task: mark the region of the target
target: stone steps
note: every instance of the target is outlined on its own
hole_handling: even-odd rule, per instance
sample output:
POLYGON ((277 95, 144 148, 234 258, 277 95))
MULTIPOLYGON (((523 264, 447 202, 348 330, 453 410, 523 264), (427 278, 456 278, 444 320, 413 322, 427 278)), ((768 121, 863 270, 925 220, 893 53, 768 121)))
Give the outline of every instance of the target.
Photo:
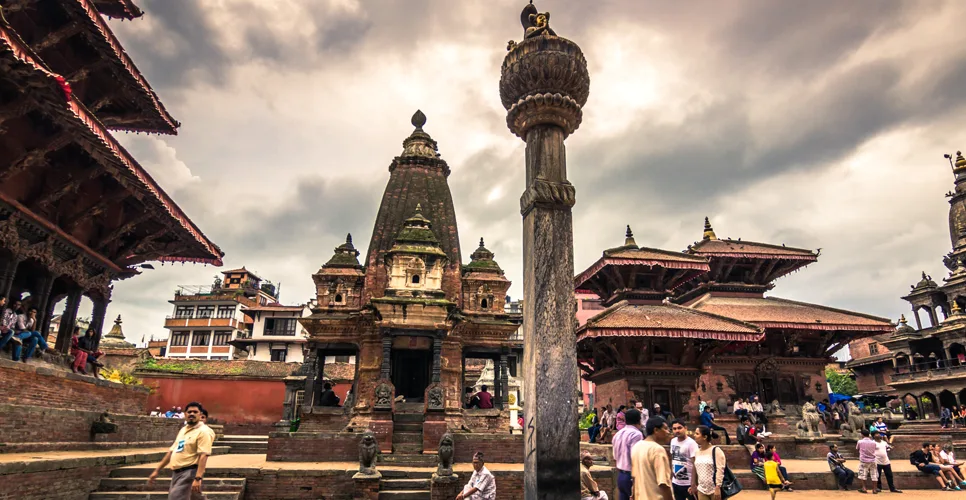
POLYGON ((422 453, 422 443, 393 443, 393 454, 418 454, 422 453))
POLYGON ((407 432, 416 432, 421 433, 423 428, 422 422, 394 422, 393 430, 394 434, 400 432, 404 433, 407 432))
MULTIPOLYGON (((165 500, 169 497, 167 491, 124 492, 105 492, 97 491, 90 494, 89 500, 165 500)), ((241 500, 243 497, 243 492, 236 491, 230 492, 209 492, 205 491, 206 498, 212 500, 241 500)))
MULTIPOLYGON (((157 478, 154 485, 150 486, 147 483, 147 476, 144 477, 108 478, 100 480, 98 491, 123 492, 140 492, 161 490, 166 491, 170 488, 171 477, 157 478)), ((228 491, 243 491, 245 487, 246 481, 244 478, 226 478, 210 477, 203 481, 205 492, 228 491)))
POLYGON ((425 467, 435 467, 437 464, 437 454, 380 454, 377 463, 384 464, 389 464, 402 466, 425 467))
POLYGON ((427 489, 428 490, 408 490, 386 491, 380 491, 378 496, 379 500, 431 500, 431 491, 427 489))
POLYGON ((405 479, 384 479, 380 481, 380 491, 428 491, 430 488, 430 479, 426 478, 418 479, 407 478, 405 479))
POLYGON ((423 437, 421 432, 402 432, 394 431, 393 438, 393 443, 422 443, 422 439, 423 437))
POLYGON ((429 468, 420 470, 412 469, 403 470, 395 469, 382 469, 378 469, 384 479, 430 479, 435 471, 434 467, 431 469, 429 468))
POLYGON ((219 441, 220 445, 231 447, 229 453, 234 454, 258 454, 267 453, 268 447, 268 442, 250 441, 219 441))

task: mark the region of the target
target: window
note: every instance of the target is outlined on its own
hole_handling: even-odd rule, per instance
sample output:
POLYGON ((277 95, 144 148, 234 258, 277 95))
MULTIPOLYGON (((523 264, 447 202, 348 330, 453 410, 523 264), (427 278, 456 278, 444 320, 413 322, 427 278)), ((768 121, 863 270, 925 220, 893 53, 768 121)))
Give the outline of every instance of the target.
POLYGON ((874 377, 876 385, 881 387, 885 385, 884 376, 882 369, 878 367, 874 371, 874 377))
POLYGON ((300 415, 300 410, 304 402, 304 390, 300 390, 296 392, 295 399, 295 407, 294 414, 297 419, 300 415))
POLYGON ((209 342, 210 331, 194 331, 192 337, 192 346, 207 346, 209 342))
POLYGON ((335 356, 335 362, 338 363, 349 363, 350 361, 350 356, 345 355, 347 356, 335 356))
POLYGON ((271 361, 276 362, 284 362, 286 359, 287 350, 277 349, 271 349, 271 361))
POLYGON ((878 349, 878 344, 874 342, 870 342, 869 345, 869 349, 870 355, 873 355, 878 354, 879 350, 878 349))
POLYGON ((214 312, 214 306, 198 306, 197 311, 196 318, 209 318, 213 316, 214 312))
POLYGON ((481 304, 481 309, 487 309, 488 307, 488 303, 487 299, 482 299, 481 304))
POLYGON ((230 278, 229 280, 229 284, 240 284, 241 280, 242 279, 235 277, 237 278, 230 278))
POLYGON ((189 333, 187 332, 174 332, 171 337, 170 344, 172 346, 187 346, 189 333))
POLYGON ((413 275, 411 280, 412 284, 419 284, 420 282, 420 277, 417 273, 416 275, 413 275))
POLYGON ((343 298, 342 294, 336 294, 335 297, 335 303, 341 303, 343 302, 343 298))
POLYGON ((232 337, 232 331, 218 331, 214 333, 213 346, 224 346, 228 345, 232 337))
POLYGON ((264 335, 279 335, 294 336, 296 333, 297 323, 297 319, 267 318, 265 321, 265 326, 264 335))
POLYGON ((234 315, 236 309, 234 305, 227 306, 223 305, 218 307, 217 314, 217 318, 232 318, 234 315))
POLYGON ((194 311, 194 306, 176 306, 175 318, 191 318, 194 311))

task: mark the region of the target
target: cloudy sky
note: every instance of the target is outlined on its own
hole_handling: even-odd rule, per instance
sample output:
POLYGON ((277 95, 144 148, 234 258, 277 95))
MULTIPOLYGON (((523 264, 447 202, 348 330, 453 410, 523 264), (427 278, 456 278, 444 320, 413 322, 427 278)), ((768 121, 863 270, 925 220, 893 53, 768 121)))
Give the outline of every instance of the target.
MULTIPOLYGON (((538 9, 552 12, 551 27, 581 45, 590 66, 591 92, 580 129, 567 141, 570 178, 579 196, 574 212, 577 272, 591 264, 604 248, 621 245, 625 223, 632 225, 638 244, 680 250, 700 237, 703 217, 709 215, 719 236, 823 249, 820 262, 778 282, 777 295, 896 318, 909 309, 899 298, 924 270, 938 279, 946 275, 940 259, 949 249, 946 193, 952 186, 952 172, 942 155, 966 147, 966 32, 960 28, 966 5, 956 1, 694 1, 690 2, 537 0, 538 9)), ((225 268, 245 266, 280 284, 283 303, 304 302, 313 295, 311 276, 350 231, 364 255, 391 161, 412 129, 409 116, 418 108, 428 115, 427 127, 453 171, 450 177, 465 259, 482 235, 513 282, 511 296, 522 294, 520 197, 524 187, 524 144, 507 130, 498 92, 499 70, 507 41, 523 37, 518 16, 524 0, 218 0, 138 0, 146 15, 132 22, 111 21, 112 28, 181 126, 178 137, 118 134, 129 150, 226 254, 225 268)), ((165 266, 116 285, 109 315, 123 314, 128 339, 167 335, 162 326, 177 284, 209 284, 218 270, 203 265, 165 266)))

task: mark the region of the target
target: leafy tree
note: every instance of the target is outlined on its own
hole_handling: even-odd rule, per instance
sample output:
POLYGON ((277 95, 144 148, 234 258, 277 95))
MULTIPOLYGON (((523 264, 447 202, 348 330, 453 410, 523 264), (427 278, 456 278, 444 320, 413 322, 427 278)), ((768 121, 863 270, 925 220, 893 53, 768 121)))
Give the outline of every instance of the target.
POLYGON ((838 371, 828 368, 826 371, 826 376, 832 392, 850 396, 855 396, 858 392, 857 386, 855 380, 847 374, 839 373, 838 371))

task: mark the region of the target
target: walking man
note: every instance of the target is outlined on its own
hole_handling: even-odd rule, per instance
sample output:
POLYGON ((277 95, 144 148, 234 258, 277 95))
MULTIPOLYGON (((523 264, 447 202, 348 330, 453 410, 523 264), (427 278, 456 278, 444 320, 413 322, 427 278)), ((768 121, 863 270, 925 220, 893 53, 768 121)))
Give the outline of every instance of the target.
POLYGON ((202 487, 207 460, 212 451, 213 434, 201 420, 203 409, 200 403, 192 402, 186 406, 185 415, 186 424, 179 432, 177 437, 167 453, 149 477, 148 484, 153 485, 161 470, 167 465, 172 471, 172 477, 168 496, 168 500, 203 500, 202 487))
POLYGON ((614 435, 613 442, 613 452, 618 473, 618 484, 619 500, 630 500, 633 489, 631 451, 634 445, 643 440, 643 434, 641 428, 641 413, 634 408, 626 410, 624 414, 625 426, 614 435))
POLYGON ((873 489, 870 484, 878 482, 878 475, 875 457, 876 447, 876 443, 870 437, 870 433, 868 429, 862 429, 861 433, 863 438, 857 442, 856 449, 858 450, 860 465, 859 463, 858 476, 862 483, 862 487, 859 491, 864 494, 873 489))
POLYGON ((673 500, 671 484, 671 469, 667 453, 663 447, 670 441, 670 430, 664 418, 657 416, 651 416, 646 423, 647 438, 635 444, 631 452, 632 464, 632 475, 634 483, 634 500, 673 500))
POLYGON ((888 453, 892 448, 885 440, 883 434, 876 432, 872 434, 876 444, 875 457, 875 461, 878 475, 876 491, 881 491, 881 487, 882 477, 885 476, 890 492, 897 493, 903 493, 895 487, 893 474, 888 453))
POLYGON ((672 489, 675 500, 694 500, 693 496, 689 493, 692 483, 694 458, 698 448, 697 442, 689 436, 687 428, 681 420, 674 420, 671 429, 674 437, 670 445, 672 470, 672 489))

